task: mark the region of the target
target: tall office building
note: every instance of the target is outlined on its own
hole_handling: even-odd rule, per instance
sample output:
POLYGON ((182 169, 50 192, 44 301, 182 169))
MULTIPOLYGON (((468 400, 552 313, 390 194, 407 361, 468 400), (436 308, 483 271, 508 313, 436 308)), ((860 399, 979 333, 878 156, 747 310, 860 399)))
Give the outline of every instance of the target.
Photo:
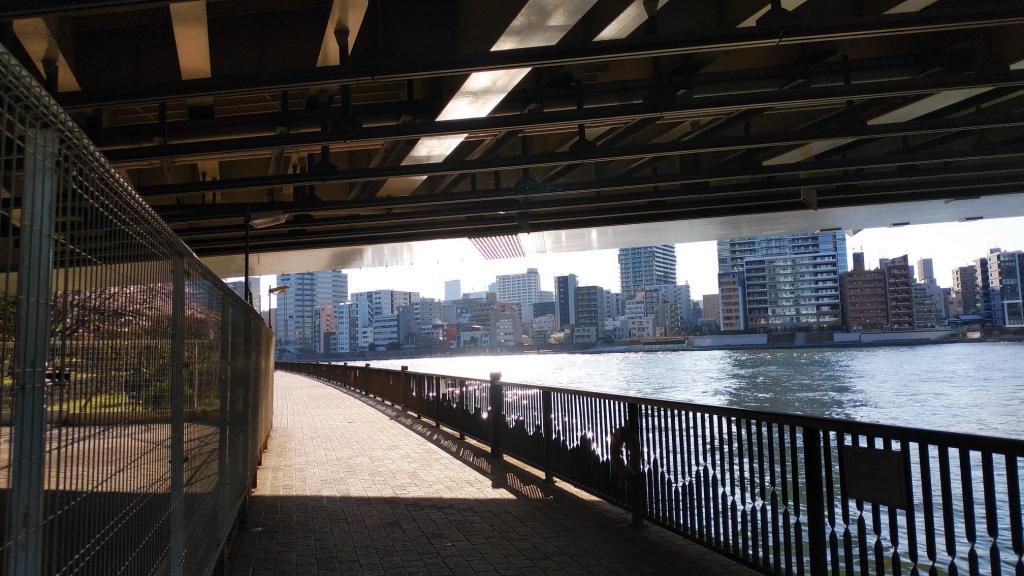
POLYGON ((675 246, 670 244, 620 249, 618 253, 621 292, 626 299, 632 298, 636 290, 656 286, 676 284, 676 259, 675 246))
POLYGON ((993 249, 987 257, 988 266, 990 298, 989 299, 992 312, 992 321, 995 326, 1014 327, 1024 326, 1024 299, 1022 299, 1022 281, 1024 281, 1024 252, 1019 251, 1009 252, 993 249))
POLYGON ((934 280, 933 262, 931 258, 923 258, 917 260, 916 269, 917 280, 921 282, 926 282, 929 280, 934 280))
POLYGON ((843 231, 799 233, 761 237, 738 238, 718 242, 719 286, 722 331, 744 330, 777 331, 800 329, 837 329, 841 323, 839 275, 847 271, 846 243, 843 231))
POLYGON ((445 302, 451 302, 460 299, 462 295, 461 286, 461 280, 456 279, 445 281, 444 286, 445 302))
POLYGON ((368 301, 371 311, 375 316, 386 315, 396 315, 401 308, 414 305, 420 298, 419 292, 413 292, 394 290, 375 290, 353 294, 353 302, 362 297, 368 301))
POLYGON ((332 305, 348 300, 348 285, 347 276, 342 270, 329 270, 327 271, 278 275, 278 286, 289 286, 289 291, 276 295, 277 306, 274 312, 274 327, 276 334, 276 349, 281 353, 313 353, 321 350, 320 333, 320 307, 332 305))
POLYGON ((565 276, 555 276, 555 325, 556 330, 560 330, 564 327, 576 324, 577 299, 577 291, 578 285, 576 274, 570 274, 565 276))
MULTIPOLYGON (((253 308, 257 310, 261 310, 261 288, 259 276, 249 276, 250 289, 253 299, 253 308)), ((245 280, 226 282, 228 287, 242 298, 245 299, 245 280)))

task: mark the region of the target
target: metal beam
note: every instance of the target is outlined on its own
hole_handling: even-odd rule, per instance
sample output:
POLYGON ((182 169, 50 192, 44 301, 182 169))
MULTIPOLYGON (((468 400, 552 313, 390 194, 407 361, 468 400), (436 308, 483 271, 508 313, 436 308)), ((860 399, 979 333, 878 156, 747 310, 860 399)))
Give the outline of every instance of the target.
POLYGON ((68 14, 74 12, 89 12, 157 7, 170 4, 174 0, 5 0, 0 11, 0 20, 7 19, 45 16, 50 15, 68 14))
POLYGON ((973 117, 951 120, 924 120, 901 124, 810 130, 791 133, 748 136, 701 141, 672 142, 578 152, 571 151, 491 159, 348 170, 331 174, 305 173, 254 177, 142 187, 137 190, 145 198, 188 195, 265 187, 308 184, 354 182, 408 176, 427 176, 439 174, 464 173, 517 169, 576 163, 751 149, 796 145, 829 137, 875 138, 1011 127, 1024 125, 1024 115, 1016 114, 1007 116, 973 117))
MULTIPOLYGON (((703 187, 708 181, 682 174, 634 179, 614 182, 596 181, 574 184, 570 189, 522 197, 507 191, 502 198, 469 196, 462 204, 449 203, 442 206, 423 204, 420 210, 355 210, 352 214, 322 218, 293 225, 306 233, 310 230, 343 227, 354 232, 363 227, 384 224, 399 224, 429 220, 450 220, 479 216, 563 210, 581 207, 621 206, 678 200, 695 197, 745 197, 756 200, 769 198, 778 193, 797 193, 808 187, 823 193, 827 190, 855 187, 854 196, 876 185, 908 185, 916 181, 922 186, 935 186, 925 181, 937 181, 945 188, 957 182, 967 188, 990 177, 1000 181, 1024 178, 1024 166, 1016 159, 1007 163, 942 167, 928 171, 892 171, 875 174, 854 173, 810 178, 797 174, 795 178, 703 187), (633 192, 622 192, 633 188, 644 188, 633 192), (598 192, 615 192, 611 194, 594 195, 598 192)), ((239 225, 233 224, 204 227, 191 227, 177 231, 182 238, 239 235, 239 225)), ((287 229, 275 228, 262 236, 288 234, 287 229)), ((1024 155, 1024 148, 1020 148, 1017 156, 1024 155)))
POLYGON ((200 79, 161 86, 131 88, 119 93, 112 91, 67 96, 60 101, 66 108, 110 106, 196 97, 269 92, 323 85, 360 84, 467 74, 475 72, 533 67, 578 65, 629 59, 695 54, 737 50, 865 39, 1024 24, 1024 0, 1009 0, 997 8, 929 12, 925 14, 901 14, 885 15, 866 21, 832 23, 793 30, 742 28, 697 38, 632 38, 579 45, 562 45, 494 51, 440 61, 387 63, 383 62, 354 63, 350 66, 322 67, 295 77, 255 81, 243 78, 200 79))
POLYGON ((314 132, 241 138, 112 150, 106 152, 107 159, 114 164, 161 160, 169 158, 213 156, 244 151, 270 150, 281 147, 310 147, 366 141, 404 140, 428 136, 487 133, 503 130, 546 128, 561 126, 574 127, 580 123, 627 121, 644 118, 702 119, 755 109, 799 108, 808 106, 843 105, 848 101, 869 98, 890 98, 933 93, 942 91, 1011 86, 1024 86, 1024 70, 1016 70, 985 79, 974 74, 962 74, 878 83, 803 88, 780 91, 690 98, 677 103, 660 105, 643 103, 543 112, 539 112, 444 121, 434 121, 329 132, 314 132))
MULTIPOLYGON (((347 246, 464 237, 468 235, 491 235, 681 220, 750 214, 762 214, 785 210, 807 210, 798 193, 788 193, 758 200, 747 197, 720 198, 697 195, 675 204, 665 201, 658 201, 626 208, 615 206, 594 208, 584 207, 574 211, 555 211, 548 214, 530 212, 525 219, 521 215, 511 214, 482 219, 474 218, 412 225, 405 223, 399 225, 365 229, 347 229, 296 235, 285 235, 268 240, 264 239, 253 246, 253 252, 265 252, 293 248, 309 249, 326 246, 347 246)), ((936 182, 928 185, 890 185, 855 193, 841 189, 828 193, 819 193, 819 209, 895 203, 985 195, 1018 194, 1024 184, 1024 177, 1001 180, 936 182)), ((201 255, 232 254, 239 252, 235 242, 190 242, 190 247, 201 255)))

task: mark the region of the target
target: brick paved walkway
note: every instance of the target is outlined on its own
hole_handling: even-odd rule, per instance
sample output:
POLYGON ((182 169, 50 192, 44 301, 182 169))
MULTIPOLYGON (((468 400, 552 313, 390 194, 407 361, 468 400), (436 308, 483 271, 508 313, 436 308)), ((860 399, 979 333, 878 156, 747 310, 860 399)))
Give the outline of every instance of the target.
POLYGON ((659 528, 631 529, 625 511, 540 482, 534 476, 506 463, 493 461, 485 452, 379 402, 299 376, 277 372, 274 427, 249 510, 249 518, 230 552, 228 575, 347 574, 427 575, 644 574, 754 574, 722 557, 659 528))

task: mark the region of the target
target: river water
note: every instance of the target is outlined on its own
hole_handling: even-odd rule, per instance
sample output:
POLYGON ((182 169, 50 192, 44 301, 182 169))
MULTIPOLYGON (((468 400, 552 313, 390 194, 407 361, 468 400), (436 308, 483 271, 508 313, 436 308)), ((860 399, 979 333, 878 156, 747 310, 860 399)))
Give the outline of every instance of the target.
POLYGON ((592 354, 539 354, 410 359, 370 362, 373 367, 398 368, 404 364, 414 371, 483 378, 493 371, 501 372, 503 381, 555 386, 734 407, 832 417, 934 429, 1024 438, 1024 343, 953 343, 940 345, 831 349, 701 351, 592 354))

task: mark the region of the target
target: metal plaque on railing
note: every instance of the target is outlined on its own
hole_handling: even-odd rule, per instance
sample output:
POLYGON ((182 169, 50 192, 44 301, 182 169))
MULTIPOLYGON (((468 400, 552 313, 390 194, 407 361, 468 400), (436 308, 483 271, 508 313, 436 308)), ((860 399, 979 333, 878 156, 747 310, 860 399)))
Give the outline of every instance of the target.
POLYGON ((908 508, 910 501, 909 482, 903 454, 899 451, 878 449, 869 447, 842 445, 840 452, 842 471, 842 479, 846 497, 857 500, 900 508, 908 508))

